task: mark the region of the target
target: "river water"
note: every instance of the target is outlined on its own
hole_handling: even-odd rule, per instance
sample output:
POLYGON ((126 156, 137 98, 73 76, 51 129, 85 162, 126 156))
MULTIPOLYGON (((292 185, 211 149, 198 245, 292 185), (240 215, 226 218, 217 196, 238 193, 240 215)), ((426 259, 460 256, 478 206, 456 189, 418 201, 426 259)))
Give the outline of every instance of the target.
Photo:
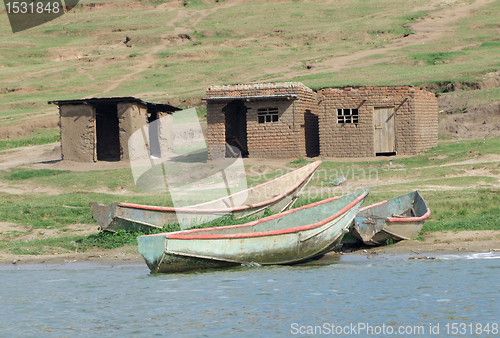
POLYGON ((150 275, 146 265, 105 265, 76 263, 61 265, 34 265, 0 266, 0 337, 226 337, 340 336, 379 337, 413 336, 430 337, 500 337, 500 254, 495 253, 479 254, 442 255, 436 259, 410 259, 404 255, 368 259, 363 255, 347 255, 340 258, 330 257, 304 265, 263 267, 245 266, 222 270, 183 274, 150 275))

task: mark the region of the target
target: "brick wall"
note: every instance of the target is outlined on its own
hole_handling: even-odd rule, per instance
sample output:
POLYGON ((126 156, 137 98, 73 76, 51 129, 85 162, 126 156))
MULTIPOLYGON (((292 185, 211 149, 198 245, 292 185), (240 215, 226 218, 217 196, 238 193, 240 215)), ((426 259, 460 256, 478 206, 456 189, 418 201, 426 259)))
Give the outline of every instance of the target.
POLYGON ((414 153, 419 153, 438 145, 438 103, 434 94, 426 91, 417 91, 414 100, 414 107, 413 111, 416 117, 416 127, 414 149, 414 153))
POLYGON ((226 155, 222 153, 224 149, 223 145, 225 145, 225 118, 222 112, 222 108, 226 105, 218 101, 217 103, 207 103, 207 141, 209 145, 209 151, 213 157, 223 157, 226 155))
MULTIPOLYGON (((300 83, 268 83, 264 84, 233 85, 223 86, 212 86, 207 89, 207 98, 216 97, 225 99, 207 100, 207 107, 208 141, 210 145, 219 145, 225 143, 225 117, 222 110, 232 99, 242 100, 247 109, 246 115, 247 121, 247 146, 250 157, 273 158, 282 158, 298 156, 306 156, 306 129, 305 116, 307 111, 310 121, 312 114, 317 114, 317 108, 314 92, 300 83), (258 123, 258 108, 277 107, 279 111, 279 120, 271 123, 258 123), (297 99, 282 97, 271 97, 275 95, 295 95, 297 99), (261 96, 271 96, 267 98, 255 98, 261 96)), ((316 137, 308 135, 310 140, 316 137)))
POLYGON ((225 117, 222 110, 232 99, 241 100, 247 108, 247 144, 250 157, 264 157, 273 158, 303 156, 357 157, 374 156, 374 127, 373 116, 375 108, 386 108, 395 111, 394 119, 395 146, 397 154, 417 154, 436 145, 438 129, 437 120, 437 100, 434 94, 415 87, 405 86, 325 88, 315 92, 300 83, 273 83, 238 85, 214 86, 207 88, 207 98, 218 98, 207 102, 208 141, 210 145, 225 145, 225 117), (257 110, 266 107, 279 107, 279 121, 272 123, 258 123, 257 110), (337 122, 337 111, 340 108, 358 109, 359 119, 358 124, 343 124, 337 122), (296 95, 297 99, 273 98, 254 98, 268 95, 296 95))
POLYGON ((333 157, 359 157, 374 156, 374 127, 373 116, 374 108, 386 108, 393 109, 395 114, 395 145, 397 154, 417 154, 428 149, 437 144, 437 100, 434 94, 414 87, 405 86, 383 87, 366 87, 326 88, 318 91, 320 136, 320 147, 321 155, 333 157), (343 124, 337 122, 337 112, 338 108, 357 108, 359 113, 359 124, 343 124))

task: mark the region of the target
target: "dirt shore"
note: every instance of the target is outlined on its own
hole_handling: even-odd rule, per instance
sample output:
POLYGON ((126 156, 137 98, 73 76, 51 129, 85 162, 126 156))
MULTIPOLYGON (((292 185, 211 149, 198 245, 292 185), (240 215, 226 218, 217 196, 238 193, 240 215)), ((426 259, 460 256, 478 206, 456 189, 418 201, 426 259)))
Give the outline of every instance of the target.
MULTIPOLYGON (((416 259, 447 254, 489 252, 500 252, 500 230, 484 230, 482 231, 440 232, 432 232, 423 235, 424 241, 414 240, 403 241, 389 246, 373 247, 350 247, 338 252, 332 252, 327 255, 350 255, 364 256, 371 258, 390 256, 399 256, 404 259, 416 259)), ((69 264, 77 262, 83 262, 112 265, 135 264, 144 264, 144 260, 137 251, 137 247, 130 246, 106 251, 93 251, 57 254, 33 255, 15 255, 5 252, 0 252, 0 265, 12 264, 16 265, 37 264, 69 264)))
POLYGON ((127 246, 111 250, 93 250, 84 252, 64 253, 57 253, 38 255, 16 255, 4 252, 0 252, 0 265, 11 264, 17 265, 34 264, 69 264, 77 262, 83 263, 81 262, 108 264, 116 265, 127 264, 145 264, 143 258, 138 252, 136 247, 127 246))
POLYGON ((416 240, 408 240, 399 242, 389 246, 371 247, 361 247, 345 250, 340 254, 349 255, 366 255, 368 258, 379 255, 401 255, 405 257, 411 256, 413 259, 446 254, 492 252, 500 252, 500 230, 482 230, 479 231, 441 232, 432 232, 423 234, 424 241, 416 240))

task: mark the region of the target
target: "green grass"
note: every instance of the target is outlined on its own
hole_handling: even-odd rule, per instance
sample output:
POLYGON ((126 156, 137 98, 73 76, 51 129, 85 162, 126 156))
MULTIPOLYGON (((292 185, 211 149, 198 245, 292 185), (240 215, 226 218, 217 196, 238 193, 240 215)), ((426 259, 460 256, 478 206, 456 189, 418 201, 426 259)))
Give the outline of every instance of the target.
POLYGON ((500 194, 487 189, 476 189, 478 190, 454 192, 442 192, 429 194, 428 204, 432 211, 431 217, 429 221, 425 223, 423 231, 450 231, 473 230, 500 230, 500 194))
POLYGON ((19 138, 7 139, 0 140, 0 150, 12 149, 20 147, 47 144, 54 143, 60 141, 60 131, 57 129, 37 129, 33 134, 28 137, 19 138))
POLYGON ((88 193, 76 191, 77 192, 56 195, 34 194, 15 195, 6 193, 0 193, 0 221, 9 222, 41 229, 49 229, 62 228, 70 224, 98 224, 92 217, 91 210, 89 204, 92 201, 98 201, 105 204, 110 204, 117 201, 143 204, 172 206, 169 194, 162 194, 138 196, 127 196, 119 197, 115 195, 88 193))
POLYGON ((200 118, 202 120, 206 120, 207 108, 203 106, 199 107, 197 107, 196 110, 198 118, 200 118))
MULTIPOLYGON (((420 191, 427 204, 431 211, 431 215, 424 225, 423 232, 444 231, 481 230, 500 230, 500 193, 487 189, 467 189, 469 190, 449 191, 420 191)), ((419 188, 414 185, 412 186, 396 186, 377 189, 372 189, 364 204, 365 206, 384 200, 393 198, 419 188)), ((305 196, 301 196, 295 206, 299 206, 321 200, 324 196, 310 199, 305 196)))
POLYGON ((34 228, 43 228, 47 229, 59 228, 69 224, 84 223, 93 223, 91 214, 88 203, 85 198, 77 198, 80 196, 70 195, 46 196, 42 197, 41 195, 35 194, 27 196, 25 195, 18 196, 4 193, 0 193, 0 198, 1 202, 0 209, 0 221, 17 223, 23 225, 28 225, 34 228))
POLYGON ((4 180, 7 183, 14 181, 31 185, 36 186, 60 189, 66 192, 71 192, 80 191, 85 192, 104 187, 111 189, 121 188, 139 192, 135 187, 131 169, 125 169, 93 171, 85 172, 43 169, 43 170, 20 168, 15 168, 6 173, 6 171, 0 172, 0 181, 4 180))
POLYGON ((168 58, 171 54, 170 52, 166 51, 162 51, 155 54, 160 58, 168 58))
MULTIPOLYGON (((135 186, 130 169, 105 170, 84 172, 44 169, 16 168, 0 172, 0 182, 6 186, 35 187, 56 189, 58 195, 44 195, 35 193, 20 195, 0 193, 0 221, 29 225, 39 228, 53 227, 60 228, 67 224, 78 223, 95 224, 90 213, 89 202, 96 201, 107 204, 118 201, 145 204, 171 206, 172 202, 168 193, 140 193, 135 186), (92 192, 103 187, 110 189, 123 188, 135 193, 125 195, 101 194, 92 192)), ((497 182, 498 178, 487 176, 471 176, 463 180, 464 171, 479 168, 485 168, 493 172, 500 170, 497 163, 466 165, 448 165, 470 159, 474 159, 486 154, 497 153, 500 148, 500 137, 482 140, 442 142, 424 154, 406 158, 382 158, 376 161, 348 162, 336 162, 324 161, 311 181, 309 187, 330 187, 326 183, 342 176, 346 177, 348 185, 365 180, 378 184, 371 190, 378 193, 388 189, 399 191, 410 190, 414 187, 439 186, 466 187, 470 185, 491 185, 497 182), (404 180, 395 186, 390 180, 404 180), (408 178, 415 182, 404 183, 408 178), (377 183, 381 179, 386 183, 377 183)), ((290 167, 278 170, 265 167, 247 167, 247 185, 252 186, 270 180, 309 162, 302 158, 289 163, 290 167)))
POLYGON ((2 62, 0 108, 0 116, 25 116, 32 113, 56 112, 58 107, 45 105, 48 100, 73 99, 89 96, 116 96, 163 91, 154 98, 162 100, 178 97, 203 96, 206 85, 227 83, 244 83, 250 81, 299 80, 312 87, 364 84, 376 85, 411 84, 467 78, 480 78, 485 72, 499 69, 497 21, 500 5, 495 2, 471 13, 470 17, 453 24, 451 31, 434 43, 408 47, 379 55, 391 58, 391 62, 333 72, 327 66, 322 73, 312 75, 295 73, 306 63, 314 63, 365 50, 382 48, 403 35, 413 33, 408 25, 434 12, 414 10, 430 5, 431 0, 417 0, 413 2, 361 0, 346 2, 314 2, 294 1, 249 3, 223 8, 220 3, 198 0, 186 1, 186 6, 167 11, 155 8, 166 1, 144 1, 134 10, 129 9, 129 0, 93 11, 81 6, 91 2, 86 0, 70 13, 41 26, 13 35, 6 16, 0 16, 0 43, 2 47, 2 62), (173 26, 185 28, 192 40, 174 41, 173 26), (127 78, 144 61, 143 70, 127 78), (110 91, 106 91, 117 80, 119 85, 110 91), (127 36, 131 39, 127 47, 122 43, 127 36), (463 50, 456 50, 457 46, 464 46, 463 50), (14 83, 10 79, 23 79, 14 83), (426 65, 418 65, 420 59, 426 65))
POLYGON ((45 169, 37 170, 21 169, 17 169, 11 173, 6 176, 6 180, 27 180, 35 178, 46 177, 50 177, 62 174, 67 174, 68 171, 57 170, 45 169))
POLYGON ((441 94, 444 96, 450 95, 454 95, 454 99, 455 103, 450 109, 454 109, 459 108, 463 110, 470 106, 478 106, 483 105, 494 104, 498 103, 500 95, 500 88, 492 88, 488 89, 469 91, 464 91, 447 93, 441 94))
MULTIPOLYGON (((387 158, 381 157, 377 160, 350 162, 341 162, 324 160, 307 187, 320 188, 335 188, 330 182, 344 176, 347 180, 347 185, 356 185, 369 183, 376 186, 372 189, 386 189, 390 186, 399 191, 411 189, 414 185, 427 186, 447 186, 462 187, 475 184, 492 185, 499 180, 494 177, 473 176, 464 179, 465 170, 469 170, 486 167, 494 174, 497 169, 496 164, 487 165, 481 164, 467 166, 455 164, 464 161, 478 158, 487 154, 498 154, 500 147, 500 137, 483 140, 475 140, 447 141, 441 142, 435 147, 420 155, 403 158, 387 158), (410 181, 413 183, 403 183, 396 185, 391 181, 410 181)), ((309 162, 304 159, 297 159, 288 164, 290 168, 277 170, 268 168, 253 166, 247 167, 247 179, 249 186, 270 180, 309 162)))
POLYGON ((295 166, 303 166, 309 163, 309 161, 302 157, 300 157, 295 160, 292 161, 288 164, 295 166))
POLYGON ((8 243, 0 243, 0 250, 7 249, 13 254, 22 255, 37 255, 51 253, 80 252, 84 252, 94 248, 108 250, 129 245, 137 245, 137 241, 136 237, 145 233, 130 233, 120 230, 115 233, 103 232, 93 235, 77 235, 54 237, 39 238, 25 241, 19 240, 8 243))
POLYGON ((424 61, 429 65, 435 65, 448 62, 454 58, 461 55, 465 55, 465 52, 434 52, 430 53, 424 53, 416 54, 412 55, 413 59, 417 61, 424 61))
MULTIPOLYGON (((500 230, 500 193, 487 189, 469 189, 471 190, 447 191, 420 191, 420 192, 431 211, 431 215, 424 225, 423 232, 444 231, 481 230, 500 230)), ((390 191, 374 192, 372 191, 363 205, 369 205, 384 200, 393 198, 402 194, 402 191, 390 191)), ((409 192, 413 189, 407 189, 403 191, 409 192)))
POLYGON ((117 248, 129 245, 137 246, 137 237, 143 235, 162 232, 165 229, 157 229, 159 230, 151 231, 146 233, 138 231, 136 232, 127 232, 123 230, 118 230, 114 233, 106 232, 100 232, 94 235, 84 236, 74 242, 79 251, 84 251, 88 250, 92 248, 98 248, 108 250, 117 248))
MULTIPOLYGON (((123 230, 118 230, 114 233, 106 232, 100 232, 96 234, 88 235, 77 235, 38 239, 34 239, 26 241, 15 241, 10 243, 0 242, 0 250, 5 249, 9 249, 11 253, 21 255, 35 255, 55 252, 59 253, 64 252, 84 252, 93 249, 100 249, 109 250, 126 246, 137 246, 137 237, 143 235, 176 231, 180 230, 179 224, 172 224, 163 227, 162 229, 154 229, 144 232, 141 231, 127 232, 123 230)), ((194 227, 201 228, 241 224, 255 220, 258 217, 246 217, 241 219, 235 220, 228 216, 194 227)), ((268 209, 264 215, 264 217, 272 214, 268 209)))
POLYGON ((73 236, 67 236, 56 238, 35 239, 28 241, 23 241, 19 240, 8 243, 4 243, 0 242, 0 249, 8 249, 12 254, 21 255, 36 255, 48 253, 58 253, 71 251, 73 252, 77 250, 77 246, 75 245, 75 241, 80 240, 82 236, 75 235, 73 236))
POLYGON ((490 41, 482 43, 480 47, 500 47, 500 41, 490 41))

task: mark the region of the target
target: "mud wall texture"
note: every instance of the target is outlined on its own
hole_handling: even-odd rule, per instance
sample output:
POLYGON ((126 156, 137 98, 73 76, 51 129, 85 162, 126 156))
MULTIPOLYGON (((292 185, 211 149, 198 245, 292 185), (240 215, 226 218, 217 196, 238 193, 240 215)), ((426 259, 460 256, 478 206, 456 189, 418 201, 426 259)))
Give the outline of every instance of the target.
POLYGON ((67 160, 81 162, 92 162, 96 160, 95 145, 95 112, 93 107, 88 105, 62 105, 59 109, 60 114, 61 136, 61 145, 62 159, 67 160))
POLYGON ((380 122, 374 120, 375 111, 384 110, 391 112, 387 116, 387 120, 392 120, 391 131, 395 144, 395 152, 400 155, 413 155, 429 149, 437 144, 438 122, 438 110, 437 99, 435 95, 419 88, 406 86, 396 87, 366 87, 327 88, 323 89, 317 92, 319 105, 319 120, 320 152, 322 156, 337 157, 365 157, 374 156, 377 152, 376 135, 380 122), (358 119, 357 123, 339 123, 338 113, 339 109, 357 110, 358 119))
MULTIPOLYGON (((133 133, 148 124, 147 113, 147 108, 145 105, 134 103, 125 102, 117 104, 117 112, 119 124, 120 153, 120 159, 129 160, 129 139, 133 133)), ((140 154, 147 159, 147 153, 140 151, 136 151, 135 154, 140 154)), ((146 140, 147 140, 149 136, 145 130, 146 140)))
POLYGON ((208 143, 212 146, 220 146, 226 144, 226 131, 227 123, 225 110, 231 102, 240 101, 245 106, 246 128, 246 140, 241 142, 247 147, 249 157, 266 158, 282 158, 300 156, 306 156, 309 148, 314 147, 314 142, 318 143, 318 134, 311 134, 311 129, 308 123, 317 121, 316 93, 302 84, 296 83, 273 83, 238 85, 214 86, 207 88, 207 98, 225 98, 220 100, 207 100, 208 143), (278 114, 277 120, 271 117, 268 121, 261 113, 267 110, 278 114))
POLYGON ((173 117, 172 113, 162 112, 158 112, 158 138, 160 149, 162 156, 173 152, 174 142, 173 117))

